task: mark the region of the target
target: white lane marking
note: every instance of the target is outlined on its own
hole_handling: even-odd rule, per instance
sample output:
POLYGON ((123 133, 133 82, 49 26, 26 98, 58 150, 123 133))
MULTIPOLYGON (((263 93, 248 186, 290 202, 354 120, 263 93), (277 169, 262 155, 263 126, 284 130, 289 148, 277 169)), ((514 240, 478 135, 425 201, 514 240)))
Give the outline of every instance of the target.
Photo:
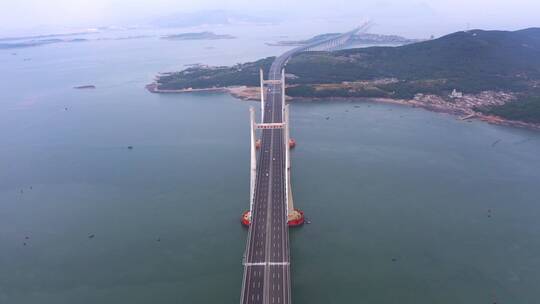
MULTIPOLYGON (((243 263, 243 265, 248 267, 251 266, 285 266, 290 265, 290 262, 254 262, 250 263, 243 263)), ((259 275, 260 273, 260 271, 256 271, 256 274, 259 275)), ((278 277, 279 279, 279 275, 278 273, 278 277)), ((274 273, 273 276, 274 278, 274 273)))

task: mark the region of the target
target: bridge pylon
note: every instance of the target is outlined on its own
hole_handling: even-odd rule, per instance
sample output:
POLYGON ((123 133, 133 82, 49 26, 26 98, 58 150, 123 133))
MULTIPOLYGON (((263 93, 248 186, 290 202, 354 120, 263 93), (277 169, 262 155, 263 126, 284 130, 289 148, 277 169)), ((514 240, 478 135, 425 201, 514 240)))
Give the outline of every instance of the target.
MULTIPOLYGON (((287 222, 289 227, 295 227, 304 224, 304 212, 298 209, 294 208, 294 204, 291 185, 291 163, 290 150, 294 147, 290 145, 291 140, 290 135, 289 105, 284 105, 284 123, 285 129, 283 133, 284 134, 285 156, 285 191, 286 195, 285 199, 287 210, 287 222)), ((285 97, 283 97, 283 102, 285 102, 285 97)))
POLYGON ((257 172, 257 161, 256 154, 257 148, 256 131, 257 125, 255 121, 255 109, 252 107, 250 107, 250 169, 250 209, 244 212, 241 219, 243 225, 249 226, 251 222, 251 218, 255 196, 256 170, 257 172))
POLYGON ((284 125, 284 130, 283 134, 284 138, 285 158, 285 194, 286 192, 285 200, 287 211, 287 222, 290 227, 300 226, 300 225, 304 224, 304 214, 301 210, 294 208, 294 204, 291 183, 291 160, 290 153, 291 149, 295 147, 296 142, 290 136, 290 131, 289 106, 286 102, 286 84, 285 69, 282 69, 281 74, 281 93, 282 99, 281 103, 282 109, 282 118, 284 125))

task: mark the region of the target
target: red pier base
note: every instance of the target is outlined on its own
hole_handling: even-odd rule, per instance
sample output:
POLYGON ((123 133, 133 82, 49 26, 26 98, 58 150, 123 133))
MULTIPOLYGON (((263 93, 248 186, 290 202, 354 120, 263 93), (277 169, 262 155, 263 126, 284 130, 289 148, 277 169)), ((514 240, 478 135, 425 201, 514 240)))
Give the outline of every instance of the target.
MULTIPOLYGON (((303 225, 305 221, 304 212, 298 209, 294 209, 296 214, 292 216, 294 218, 289 218, 288 222, 288 226, 291 227, 297 227, 303 225)), ((249 227, 251 224, 251 212, 248 210, 242 214, 241 218, 241 222, 243 226, 249 227)))
POLYGON ((242 225, 249 227, 251 223, 251 212, 248 210, 242 214, 241 221, 242 225))
POLYGON ((292 138, 290 138, 289 141, 289 148, 291 149, 295 148, 296 144, 296 140, 292 138))
POLYGON ((295 208, 295 214, 291 216, 290 214, 288 221, 288 226, 291 227, 297 227, 303 225, 305 221, 304 213, 302 210, 298 209, 295 208))

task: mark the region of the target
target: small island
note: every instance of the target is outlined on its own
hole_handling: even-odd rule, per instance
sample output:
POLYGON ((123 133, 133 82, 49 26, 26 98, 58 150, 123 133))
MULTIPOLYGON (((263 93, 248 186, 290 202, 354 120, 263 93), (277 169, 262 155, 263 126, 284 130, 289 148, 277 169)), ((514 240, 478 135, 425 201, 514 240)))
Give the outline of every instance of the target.
POLYGON ((75 86, 74 89, 96 89, 96 86, 94 85, 82 85, 78 86, 75 86))
MULTIPOLYGON (((295 100, 324 99, 368 99, 378 102, 396 103, 459 116, 462 120, 479 119, 490 123, 540 129, 540 27, 516 31, 491 31, 475 30, 455 33, 436 39, 394 47, 374 47, 350 49, 332 52, 304 52, 293 57, 287 64, 287 96, 295 100)), ((258 72, 261 67, 267 73, 275 58, 271 57, 254 62, 239 64, 229 67, 192 66, 182 71, 159 75, 154 83, 148 86, 149 91, 156 93, 193 92, 206 90, 217 91, 226 91, 237 97, 251 100, 258 99, 258 72)))
POLYGON ((236 37, 229 35, 223 34, 225 35, 216 34, 212 32, 198 32, 196 33, 185 33, 177 34, 162 36, 161 39, 170 40, 210 40, 231 39, 236 39, 236 37))
POLYGON ((90 41, 87 39, 80 38, 68 39, 60 39, 43 39, 35 40, 19 41, 3 43, 0 43, 0 49, 12 49, 21 48, 34 47, 52 44, 63 43, 73 43, 90 41))

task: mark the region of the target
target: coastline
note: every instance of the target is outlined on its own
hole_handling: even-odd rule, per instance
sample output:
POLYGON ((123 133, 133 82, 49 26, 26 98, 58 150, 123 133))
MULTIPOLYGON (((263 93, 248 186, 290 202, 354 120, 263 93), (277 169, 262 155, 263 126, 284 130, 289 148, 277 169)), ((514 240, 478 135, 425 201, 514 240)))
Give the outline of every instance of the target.
POLYGON ((460 121, 475 120, 483 121, 490 124, 497 125, 524 128, 540 131, 540 124, 530 123, 519 121, 505 119, 501 117, 492 115, 488 115, 478 112, 465 113, 456 111, 455 109, 440 107, 435 106, 418 102, 414 100, 405 100, 385 98, 368 98, 365 99, 373 102, 395 104, 424 109, 432 112, 448 114, 457 117, 460 121))
MULTIPOLYGON (((392 104, 407 106, 415 108, 421 108, 432 112, 448 114, 455 116, 460 120, 464 121, 469 120, 477 120, 496 125, 524 128, 540 131, 540 124, 522 122, 524 121, 509 120, 498 116, 488 115, 466 108, 457 108, 447 106, 443 103, 434 104, 430 102, 433 98, 438 99, 443 99, 438 96, 424 96, 409 100, 404 99, 382 98, 350 97, 326 97, 322 98, 318 97, 294 97, 287 96, 285 100, 290 101, 338 100, 371 101, 369 102, 392 104), (426 102, 424 97, 428 97, 426 102)), ((158 84, 154 82, 145 86, 150 93, 163 94, 196 93, 199 92, 212 92, 227 93, 236 98, 247 101, 260 101, 260 87, 239 86, 227 87, 219 87, 196 89, 188 88, 190 89, 168 90, 158 89, 158 84)))
POLYGON ((218 87, 213 88, 195 89, 183 89, 175 90, 159 89, 157 83, 155 82, 145 86, 145 87, 148 91, 152 93, 163 94, 174 94, 181 93, 202 92, 228 92, 228 88, 218 87))

